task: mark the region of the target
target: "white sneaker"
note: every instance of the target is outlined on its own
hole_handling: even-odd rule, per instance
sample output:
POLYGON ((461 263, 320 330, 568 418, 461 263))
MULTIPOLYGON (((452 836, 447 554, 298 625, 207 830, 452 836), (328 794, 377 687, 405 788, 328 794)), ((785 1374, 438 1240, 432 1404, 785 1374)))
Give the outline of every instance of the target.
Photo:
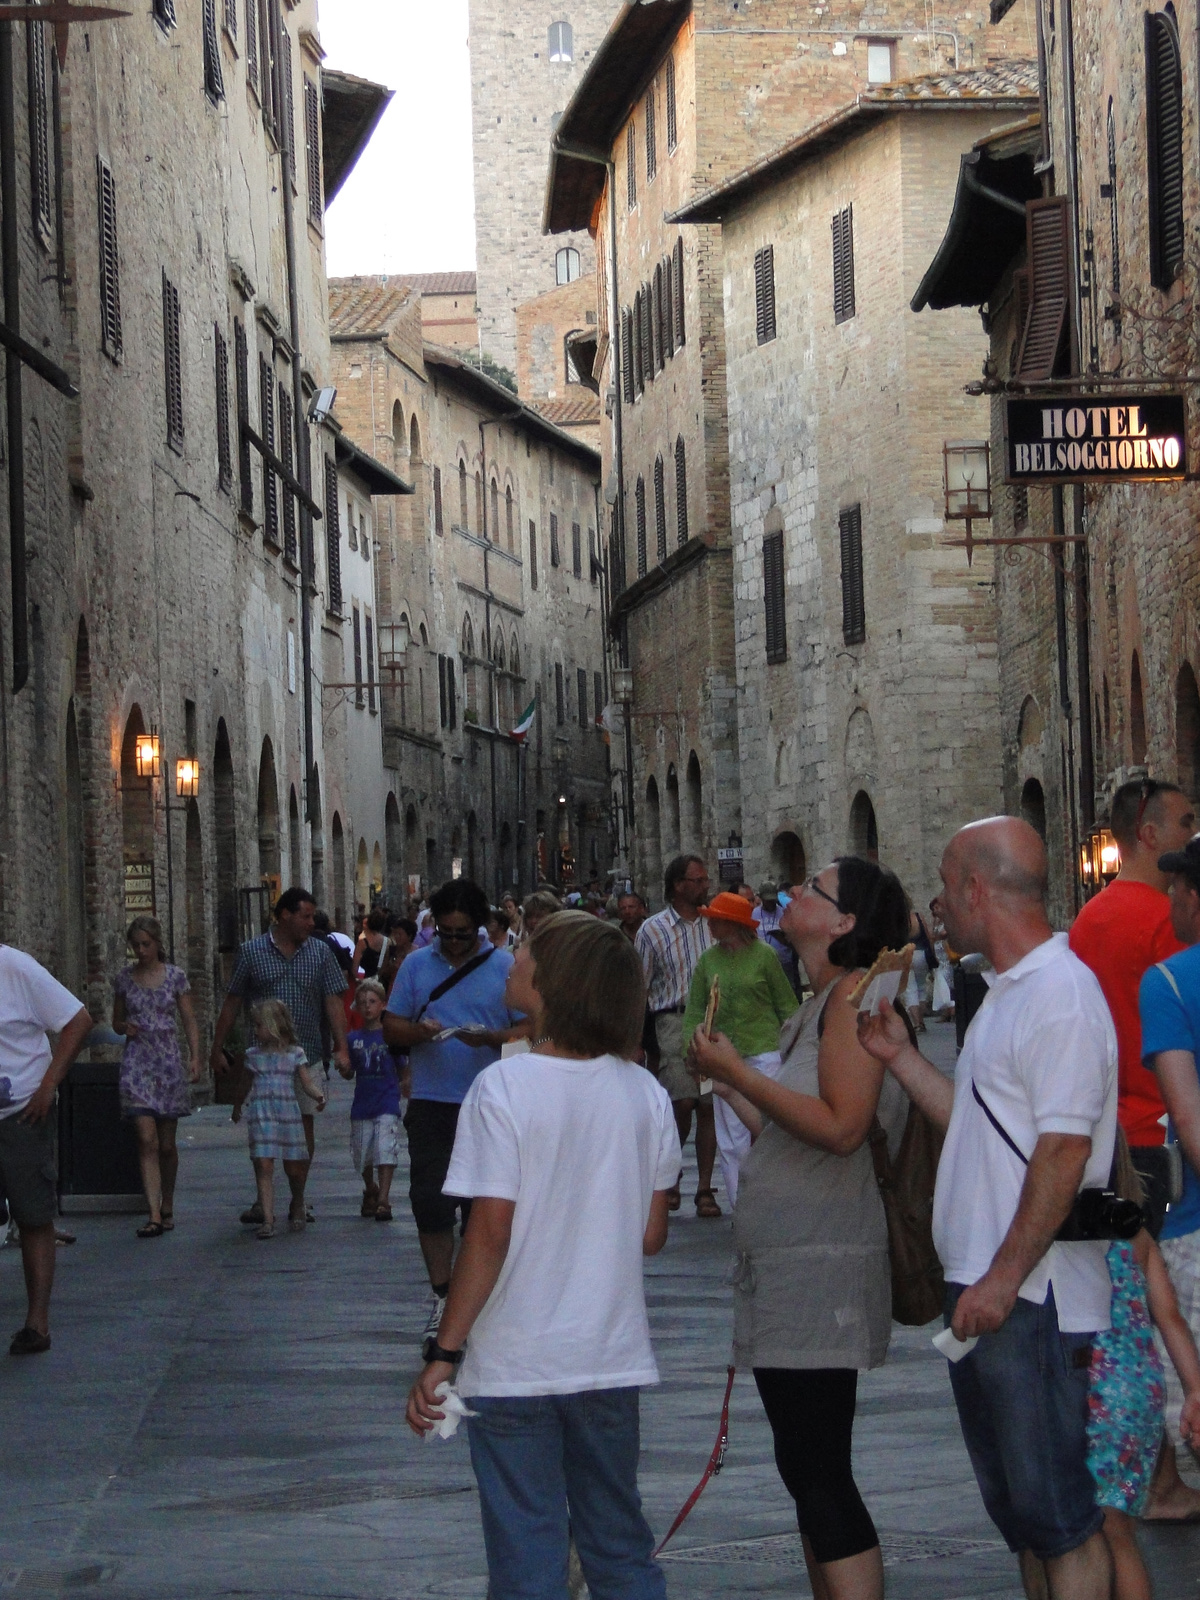
POLYGON ((421 1346, 423 1359, 429 1360, 429 1352, 436 1340, 446 1303, 446 1297, 435 1296, 433 1304, 423 1332, 421 1346))

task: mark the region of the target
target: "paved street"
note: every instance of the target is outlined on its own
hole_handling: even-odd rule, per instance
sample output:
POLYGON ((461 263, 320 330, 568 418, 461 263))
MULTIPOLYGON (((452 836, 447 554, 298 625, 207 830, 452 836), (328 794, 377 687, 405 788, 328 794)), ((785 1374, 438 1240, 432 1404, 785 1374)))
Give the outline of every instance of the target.
MULTIPOLYGON (((311 1192, 319 1220, 306 1234, 260 1243, 235 1218, 253 1192, 243 1130, 230 1126, 225 1108, 206 1108, 185 1125, 177 1230, 160 1241, 137 1241, 132 1217, 74 1218, 80 1242, 60 1252, 52 1353, 26 1362, 0 1358, 0 1593, 96 1595, 98 1600, 169 1600, 238 1595, 264 1600, 405 1600, 422 1595, 484 1600, 485 1564, 465 1439, 421 1446, 401 1422, 427 1304, 412 1225, 402 1204, 391 1226, 360 1220, 347 1150, 350 1088, 335 1077, 332 1105, 321 1123, 311 1192)), ((882 1535, 891 1596, 917 1598, 1019 1595, 1012 1562, 984 1516, 957 1430, 944 1368, 925 1331, 897 1331, 888 1365, 862 1380, 857 1443, 859 1479, 882 1535)), ((728 1222, 699 1222, 684 1205, 664 1253, 648 1265, 651 1314, 664 1383, 643 1400, 643 1488, 652 1525, 662 1533, 699 1475, 715 1437, 728 1345, 728 1222)), ((809 1595, 789 1504, 772 1464, 769 1435, 750 1379, 737 1379, 727 1464, 665 1556, 671 1595, 688 1598, 809 1595)), ((1178 1529, 1147 1539, 1160 1600, 1196 1596, 1200 1530, 1178 1529)), ((18 1252, 0 1251, 0 1326, 16 1328, 20 1314, 18 1252)))

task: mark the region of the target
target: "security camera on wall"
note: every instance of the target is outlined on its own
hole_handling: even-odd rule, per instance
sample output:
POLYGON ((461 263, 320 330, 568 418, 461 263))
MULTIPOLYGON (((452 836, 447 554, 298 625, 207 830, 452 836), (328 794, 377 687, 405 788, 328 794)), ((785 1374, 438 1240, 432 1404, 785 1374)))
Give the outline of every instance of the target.
POLYGON ((320 427, 332 412, 336 400, 337 392, 335 387, 330 386, 321 388, 315 396, 310 406, 308 414, 309 425, 320 427))

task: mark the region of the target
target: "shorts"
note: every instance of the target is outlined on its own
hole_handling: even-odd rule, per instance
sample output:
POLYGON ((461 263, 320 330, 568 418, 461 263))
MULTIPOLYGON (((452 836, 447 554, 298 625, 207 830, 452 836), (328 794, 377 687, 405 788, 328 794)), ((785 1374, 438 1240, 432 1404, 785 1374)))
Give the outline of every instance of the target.
MULTIPOLYGON (((1057 1558, 1081 1546, 1104 1525, 1088 1463, 1088 1386, 1093 1333, 1060 1333, 1052 1287, 1043 1306, 1020 1298, 1000 1330, 982 1336, 970 1354, 950 1367, 950 1378, 964 1438, 987 1512, 1013 1552, 1027 1550, 1042 1560, 1057 1558)), ((963 1286, 947 1283, 945 1323, 948 1327, 963 1286)))
POLYGON ((410 1160, 410 1180, 409 1197, 418 1233, 445 1233, 453 1230, 457 1211, 461 1211, 461 1229, 465 1233, 471 1200, 442 1194, 453 1149, 460 1107, 458 1103, 411 1099, 404 1119, 410 1160))
POLYGON ((399 1164, 401 1118, 396 1114, 381 1114, 373 1119, 351 1120, 351 1151, 355 1169, 361 1176, 366 1169, 378 1166, 395 1166, 399 1164))
MULTIPOLYGON (((1160 1242, 1160 1248, 1178 1301, 1180 1313, 1188 1324, 1194 1339, 1200 1339, 1200 1230, 1160 1242)), ((1176 1446, 1186 1446, 1179 1432, 1180 1415, 1184 1400, 1183 1387, 1173 1363, 1170 1359, 1160 1332, 1156 1328, 1155 1336, 1166 1379, 1166 1424, 1168 1435, 1176 1446)), ((1194 1460, 1200 1461, 1199 1441, 1193 1440, 1190 1446, 1194 1460)))
POLYGON ((711 1091, 702 1097, 699 1093, 697 1081, 686 1068, 682 1043, 683 1013, 664 1011, 655 1014, 654 1018, 659 1050, 658 1080, 673 1102, 685 1100, 698 1100, 711 1105, 712 1099, 711 1091))
MULTIPOLYGON (((311 1116, 317 1113, 319 1102, 305 1091, 299 1078, 299 1069, 297 1069, 294 1081, 295 1097, 302 1116, 311 1116)), ((309 1073, 322 1070, 320 1067, 315 1068, 309 1063, 309 1073)))
POLYGON ((38 1123, 21 1122, 19 1112, 0 1119, 0 1189, 6 1197, 11 1218, 21 1228, 37 1228, 53 1223, 58 1211, 55 1147, 55 1114, 53 1110, 38 1123))

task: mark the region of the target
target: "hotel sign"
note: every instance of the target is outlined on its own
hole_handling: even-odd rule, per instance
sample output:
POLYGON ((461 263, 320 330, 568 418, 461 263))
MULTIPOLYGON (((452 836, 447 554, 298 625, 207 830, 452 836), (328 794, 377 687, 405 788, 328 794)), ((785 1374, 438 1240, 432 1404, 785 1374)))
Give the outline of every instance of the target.
POLYGON ((1006 482, 1029 483, 1183 480, 1187 471, 1184 397, 1177 394, 1104 396, 1096 393, 1039 398, 1007 399, 1005 405, 1006 482))

